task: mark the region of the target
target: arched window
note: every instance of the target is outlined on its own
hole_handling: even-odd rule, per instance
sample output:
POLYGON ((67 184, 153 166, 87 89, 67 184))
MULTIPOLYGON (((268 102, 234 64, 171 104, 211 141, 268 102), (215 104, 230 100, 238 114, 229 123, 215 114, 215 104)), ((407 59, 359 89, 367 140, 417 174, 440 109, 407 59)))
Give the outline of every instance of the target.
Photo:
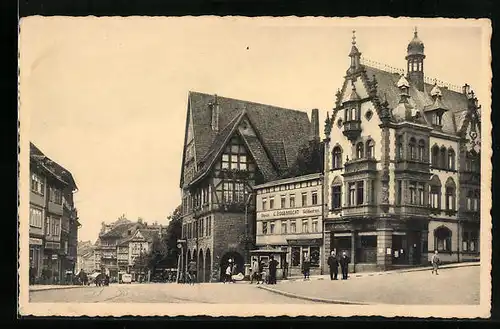
POLYGON ((448 210, 452 211, 456 209, 456 185, 453 179, 451 177, 446 181, 445 188, 445 195, 446 199, 445 206, 446 210, 448 210))
POLYGON ((366 154, 367 158, 373 158, 374 156, 374 143, 371 139, 367 141, 366 146, 366 154))
POLYGON ((334 169, 341 168, 342 166, 342 148, 341 150, 340 146, 336 146, 333 148, 332 157, 332 168, 334 169))
POLYGON ((431 179, 429 183, 429 204, 432 209, 440 209, 441 207, 441 181, 440 181, 438 176, 434 175, 431 179))
POLYGON ((425 157, 425 141, 421 139, 418 143, 418 160, 423 162, 425 157))
POLYGON ((332 210, 341 208, 342 190, 342 181, 340 177, 336 176, 333 181, 332 184, 332 210))
POLYGON ((446 169, 447 167, 447 163, 446 148, 443 146, 442 145, 440 152, 440 168, 446 169))
POLYGON ((466 196, 466 209, 469 211, 478 211, 479 209, 479 190, 468 190, 466 196))
POLYGON ((356 158, 359 159, 363 158, 364 156, 364 147, 362 142, 359 142, 356 147, 356 158))
POLYGON ((455 153, 453 149, 453 148, 450 147, 448 150, 448 159, 447 168, 450 170, 455 170, 455 153))
POLYGON ((433 167, 438 168, 439 166, 439 147, 436 145, 435 144, 432 148, 431 155, 431 163, 433 167))
POLYGON ((416 151, 416 141, 414 137, 410 138, 409 147, 410 159, 412 160, 416 160, 417 156, 416 151))
POLYGON ((400 160, 403 159, 403 145, 402 136, 397 136, 396 141, 396 158, 400 160))
POLYGON ((446 227, 442 226, 441 226, 434 231, 435 244, 435 250, 442 252, 451 252, 451 244, 452 238, 451 240, 452 235, 451 230, 446 227))
POLYGON ((357 120, 357 113, 356 108, 350 108, 349 110, 349 114, 348 119, 349 121, 353 120, 357 120))

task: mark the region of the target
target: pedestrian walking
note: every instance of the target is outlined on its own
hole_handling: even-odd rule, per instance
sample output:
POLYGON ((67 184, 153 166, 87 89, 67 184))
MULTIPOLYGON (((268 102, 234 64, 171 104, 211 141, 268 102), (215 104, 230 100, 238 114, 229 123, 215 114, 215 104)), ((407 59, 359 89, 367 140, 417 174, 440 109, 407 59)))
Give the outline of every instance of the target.
POLYGON ((230 282, 231 282, 232 278, 231 280, 232 268, 230 263, 229 263, 226 268, 223 277, 223 283, 230 282))
POLYGON ((342 272, 342 280, 344 280, 348 279, 348 266, 350 262, 350 259, 346 252, 344 251, 341 258, 340 259, 340 264, 342 272))
POLYGON ((275 260, 273 255, 270 256, 269 269, 269 284, 276 284, 277 280, 276 275, 277 270, 278 262, 275 260))
POLYGON ((287 279, 288 275, 288 263, 285 258, 283 261, 283 279, 287 279))
POLYGON ((331 280, 337 280, 339 262, 336 255, 334 251, 331 251, 331 253, 328 259, 328 263, 330 271, 330 276, 331 280))
POLYGON ((310 278, 310 261, 308 256, 304 255, 304 258, 302 267, 304 278, 304 280, 309 280, 310 278))
POLYGON ((436 273, 434 274, 438 275, 438 269, 440 261, 439 257, 438 256, 438 252, 436 249, 431 259, 432 269, 431 275, 432 274, 436 273))
POLYGON ((188 283, 194 285, 196 280, 196 262, 194 261, 190 261, 188 265, 188 283))

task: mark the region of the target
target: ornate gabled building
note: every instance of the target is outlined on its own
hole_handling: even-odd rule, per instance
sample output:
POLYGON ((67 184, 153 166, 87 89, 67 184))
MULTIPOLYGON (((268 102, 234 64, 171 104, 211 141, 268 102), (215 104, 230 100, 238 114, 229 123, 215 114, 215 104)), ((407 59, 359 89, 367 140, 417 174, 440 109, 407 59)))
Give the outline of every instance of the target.
POLYGON ((311 122, 305 112, 195 92, 190 92, 188 99, 181 178, 183 223, 182 236, 186 240, 185 253, 182 265, 193 259, 197 262, 199 281, 217 281, 220 277, 221 266, 225 266, 230 258, 235 260, 238 271, 244 272, 244 265, 248 260, 248 250, 255 244, 255 226, 254 201, 252 197, 252 186, 276 179, 289 170, 296 159, 301 147, 307 145, 309 140, 319 138, 318 111, 313 109, 311 122))
POLYGON ((351 270, 386 269, 396 266, 427 264, 429 255, 436 249, 441 253, 441 260, 446 262, 479 259, 480 135, 480 107, 474 93, 466 83, 461 89, 430 82, 424 75, 424 45, 416 31, 407 48, 407 69, 396 71, 372 66, 362 59, 354 37, 350 53, 351 63, 346 73, 342 89, 337 92, 332 116, 327 116, 325 127, 325 198, 328 204, 325 221, 325 256, 328 250, 345 251, 352 256, 351 270))

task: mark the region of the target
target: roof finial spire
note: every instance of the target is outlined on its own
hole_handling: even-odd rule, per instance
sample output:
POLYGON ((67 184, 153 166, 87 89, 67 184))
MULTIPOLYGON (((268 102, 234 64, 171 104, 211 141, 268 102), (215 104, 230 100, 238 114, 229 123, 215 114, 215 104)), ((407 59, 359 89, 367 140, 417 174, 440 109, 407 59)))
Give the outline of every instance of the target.
POLYGON ((352 44, 355 45, 356 43, 356 34, 355 36, 356 31, 354 30, 351 32, 353 33, 352 40, 352 44))
POLYGON ((418 33, 417 26, 415 26, 414 29, 414 36, 417 37, 418 37, 418 33))

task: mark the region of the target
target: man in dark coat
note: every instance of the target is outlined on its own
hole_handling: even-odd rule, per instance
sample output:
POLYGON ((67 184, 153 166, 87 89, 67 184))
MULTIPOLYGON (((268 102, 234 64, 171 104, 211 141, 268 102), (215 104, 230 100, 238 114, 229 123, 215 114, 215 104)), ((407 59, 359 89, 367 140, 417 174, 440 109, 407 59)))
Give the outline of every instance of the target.
POLYGON ((337 280, 338 272, 338 268, 339 264, 338 260, 334 251, 331 251, 331 254, 328 259, 328 263, 330 270, 330 276, 331 280, 337 280))
POLYGON ((342 272, 342 279, 345 280, 348 278, 348 264, 350 263, 350 259, 347 255, 345 251, 344 251, 341 258, 340 259, 340 264, 342 272))
POLYGON ((269 269, 269 284, 276 284, 277 279, 276 281, 277 268, 278 262, 275 260, 273 255, 270 256, 269 269))

